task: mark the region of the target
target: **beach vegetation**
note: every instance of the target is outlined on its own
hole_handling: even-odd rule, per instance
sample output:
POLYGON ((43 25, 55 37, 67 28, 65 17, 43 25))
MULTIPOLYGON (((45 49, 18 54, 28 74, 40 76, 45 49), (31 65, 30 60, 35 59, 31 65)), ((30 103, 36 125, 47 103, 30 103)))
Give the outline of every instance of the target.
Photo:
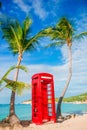
POLYGON ((64 102, 83 102, 81 103, 86 102, 87 102, 87 93, 85 93, 75 96, 68 97, 63 99, 64 102))

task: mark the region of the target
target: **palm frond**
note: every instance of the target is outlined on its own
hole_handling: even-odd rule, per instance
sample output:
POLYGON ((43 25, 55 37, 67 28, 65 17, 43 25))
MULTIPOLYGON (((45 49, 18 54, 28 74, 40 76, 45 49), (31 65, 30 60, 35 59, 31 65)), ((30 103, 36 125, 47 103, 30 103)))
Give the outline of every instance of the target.
POLYGON ((20 41, 21 41, 23 34, 22 28, 19 22, 16 20, 15 25, 15 31, 17 35, 17 39, 20 41))
POLYGON ((74 36, 74 39, 81 39, 85 37, 87 37, 87 32, 83 32, 79 34, 74 36))
POLYGON ((52 29, 51 28, 50 26, 49 28, 41 30, 41 31, 34 36, 32 37, 28 40, 27 39, 27 44, 25 46, 24 50, 26 50, 30 48, 34 47, 34 49, 36 49, 35 44, 39 43, 38 40, 38 39, 42 37, 49 36, 49 34, 50 34, 52 29))
POLYGON ((26 17, 23 23, 24 34, 25 33, 26 35, 26 33, 30 27, 32 23, 32 20, 28 17, 26 17))
POLYGON ((16 35, 19 33, 16 33, 15 29, 11 24, 10 26, 11 32, 12 32, 15 39, 15 42, 19 49, 20 47, 20 45, 18 37, 20 35, 16 35))
POLYGON ((13 66, 8 69, 8 70, 1 79, 0 82, 1 85, 3 81, 3 80, 7 77, 10 72, 15 69, 18 68, 26 72, 28 72, 28 69, 24 66, 13 66))
POLYGON ((23 82, 15 81, 5 78, 4 80, 7 84, 4 86, 6 87, 17 93, 19 95, 21 95, 25 88, 26 89, 30 89, 31 87, 31 85, 23 82), (15 85, 15 89, 14 87, 15 85))
POLYGON ((20 66, 16 66, 16 68, 18 68, 26 72, 27 73, 28 72, 28 68, 22 65, 20 66))
POLYGON ((53 28, 52 27, 48 27, 48 28, 41 30, 36 37, 39 38, 47 36, 50 36, 53 32, 53 28))
POLYGON ((56 47, 61 46, 66 42, 62 41, 58 41, 60 42, 55 42, 51 43, 44 47, 46 48, 51 47, 56 47))
POLYGON ((3 33, 3 37, 1 38, 3 38, 8 42, 11 49, 14 50, 14 49, 18 50, 19 44, 18 37, 16 33, 16 30, 14 29, 16 29, 14 24, 8 24, 10 23, 6 24, 2 24, 1 28, 3 33))
POLYGON ((28 40, 27 40, 26 44, 27 43, 25 47, 24 46, 24 51, 28 49, 31 50, 29 49, 33 47, 33 43, 37 43, 37 37, 35 36, 33 37, 28 40))
POLYGON ((23 36, 23 44, 25 40, 26 39, 30 32, 30 27, 32 23, 32 20, 28 17, 27 16, 23 22, 23 26, 22 29, 23 33, 22 38, 23 36))
POLYGON ((22 51, 21 47, 22 48, 21 44, 23 37, 23 32, 22 28, 20 24, 17 20, 13 20, 9 19, 9 21, 8 19, 6 23, 6 21, 2 21, 1 28, 3 35, 3 37, 9 44, 10 49, 14 52, 13 53, 15 52, 16 53, 20 51, 21 49, 22 51), (15 50, 17 51, 14 51, 15 50))
POLYGON ((63 18, 62 17, 58 23, 57 23, 56 27, 57 31, 58 29, 61 35, 60 35, 57 37, 61 39, 68 40, 66 39, 72 40, 72 37, 74 33, 74 30, 72 25, 69 20, 64 17, 63 18))

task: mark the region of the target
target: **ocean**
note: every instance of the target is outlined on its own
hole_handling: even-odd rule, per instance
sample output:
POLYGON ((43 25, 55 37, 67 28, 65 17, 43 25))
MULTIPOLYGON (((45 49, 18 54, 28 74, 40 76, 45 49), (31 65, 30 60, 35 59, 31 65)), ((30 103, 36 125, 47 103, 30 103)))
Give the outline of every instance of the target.
MULTIPOLYGON (((87 113, 87 104, 81 104, 67 103, 62 103, 62 113, 65 114, 72 114, 73 113, 78 114, 82 114, 87 113)), ((17 117, 18 115, 19 119, 24 120, 31 120, 31 114, 32 116, 31 112, 32 113, 31 109, 31 105, 29 104, 16 104, 15 106, 17 117)), ((9 105, 7 104, 0 104, 0 121, 6 117, 7 115, 8 117, 9 111, 9 105)))

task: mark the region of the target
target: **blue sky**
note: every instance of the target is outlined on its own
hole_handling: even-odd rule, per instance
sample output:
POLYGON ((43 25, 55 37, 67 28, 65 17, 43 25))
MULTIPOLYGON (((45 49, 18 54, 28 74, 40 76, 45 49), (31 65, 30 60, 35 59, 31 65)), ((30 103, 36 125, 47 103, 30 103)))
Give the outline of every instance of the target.
MULTIPOLYGON (((2 8, 0 10, 0 17, 3 17, 3 15, 5 19, 7 15, 8 16, 14 19, 18 19, 21 23, 25 18, 26 16, 30 16, 33 22, 32 21, 31 31, 31 35, 33 35, 39 32, 40 30, 49 26, 55 25, 61 17, 66 16, 72 23, 75 28, 77 34, 84 31, 87 31, 87 0, 9 0, 1 0, 2 4, 2 8)), ((38 50, 29 53, 25 53, 23 59, 22 64, 27 66, 29 69, 29 73, 25 75, 22 71, 20 76, 19 74, 19 80, 21 80, 30 83, 31 81, 31 76, 36 73, 41 72, 46 72, 50 73, 54 75, 55 87, 55 94, 58 98, 66 82, 68 71, 68 54, 67 47, 65 44, 64 46, 56 48, 52 48, 46 49, 42 48, 38 48, 38 50)), ((87 55, 87 38, 85 38, 80 41, 74 42, 73 43, 72 47, 73 67, 73 72, 72 79, 70 83, 69 88, 65 96, 70 96, 79 94, 85 92, 87 92, 87 55)), ((16 65, 17 61, 17 56, 13 56, 13 54, 8 50, 8 46, 7 42, 0 37, 0 78, 7 71, 10 66, 15 65, 16 65)), ((0 94, 0 103, 9 103, 10 97, 10 93, 11 93, 8 89, 4 89, 0 94)), ((16 96, 16 103, 18 103, 31 97, 31 91, 28 92, 25 92, 22 97, 16 96)), ((40 42, 42 46, 47 44, 50 42, 49 39, 44 38, 40 40, 40 42)), ((9 77, 13 79, 14 75, 12 72, 9 77)))

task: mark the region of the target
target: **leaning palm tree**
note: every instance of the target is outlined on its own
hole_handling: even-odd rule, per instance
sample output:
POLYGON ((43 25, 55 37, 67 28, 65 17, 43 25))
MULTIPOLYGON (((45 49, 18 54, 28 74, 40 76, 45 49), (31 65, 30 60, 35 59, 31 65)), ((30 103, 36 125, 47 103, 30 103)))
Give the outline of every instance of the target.
POLYGON ((65 44, 67 44, 68 49, 69 63, 69 72, 65 87, 64 88, 62 92, 58 101, 57 108, 57 120, 60 115, 61 117, 61 104, 65 94, 69 85, 72 75, 72 54, 71 49, 72 43, 74 36, 74 30, 72 25, 64 16, 63 19, 62 17, 58 23, 57 23, 55 27, 50 27, 44 30, 43 33, 44 36, 50 36, 52 40, 55 40, 55 42, 52 42, 54 43, 48 45, 48 47, 57 46, 65 44))
MULTIPOLYGON (((63 44, 66 43, 68 48, 68 52, 69 62, 69 72, 67 80, 64 88, 59 99, 57 106, 57 119, 60 115, 61 117, 61 104, 65 94, 69 85, 72 75, 72 54, 71 50, 72 42, 74 34, 74 32, 73 28, 71 24, 66 18, 62 18, 56 26, 56 31, 60 32, 59 33, 58 36, 59 38, 57 39, 61 40, 59 42, 63 44)), ((53 37, 53 39, 56 39, 56 36, 55 38, 56 34, 54 32, 53 37)))
MULTIPOLYGON (((25 51, 29 51, 33 49, 35 49, 36 45, 35 47, 36 44, 34 43, 37 43, 37 39, 39 38, 40 34, 36 34, 35 36, 31 36, 30 33, 30 29, 32 21, 31 20, 29 17, 25 17, 27 18, 23 21, 22 25, 16 20, 7 20, 7 23, 5 20, 5 23, 2 19, 1 24, 1 29, 3 33, 3 38, 7 41, 9 45, 9 49, 15 54, 18 54, 18 59, 17 66, 20 66, 23 56, 23 55, 25 51)), ((10 110, 9 117, 12 118, 10 117, 15 117, 16 120, 15 107, 14 108, 15 101, 15 93, 16 92, 12 91, 10 103, 10 110)), ((15 81, 17 81, 18 80, 19 68, 18 67, 15 73, 14 80, 15 81)), ((14 89, 15 91, 15 87, 14 85, 14 89)))
POLYGON ((61 111, 61 107, 62 101, 68 88, 72 75, 72 51, 71 49, 73 40, 77 40, 81 38, 81 39, 87 36, 87 32, 83 32, 79 34, 76 35, 72 25, 70 21, 65 17, 63 17, 63 19, 62 17, 58 23, 57 23, 55 27, 49 27, 45 29, 40 32, 41 36, 46 36, 44 37, 48 36, 49 37, 50 35, 51 40, 56 41, 46 46, 47 47, 51 47, 55 46, 58 47, 56 46, 67 44, 68 49, 68 53, 69 61, 68 59, 69 63, 69 72, 66 83, 62 92, 59 98, 57 105, 56 119, 59 119, 57 118, 62 117, 61 111))

